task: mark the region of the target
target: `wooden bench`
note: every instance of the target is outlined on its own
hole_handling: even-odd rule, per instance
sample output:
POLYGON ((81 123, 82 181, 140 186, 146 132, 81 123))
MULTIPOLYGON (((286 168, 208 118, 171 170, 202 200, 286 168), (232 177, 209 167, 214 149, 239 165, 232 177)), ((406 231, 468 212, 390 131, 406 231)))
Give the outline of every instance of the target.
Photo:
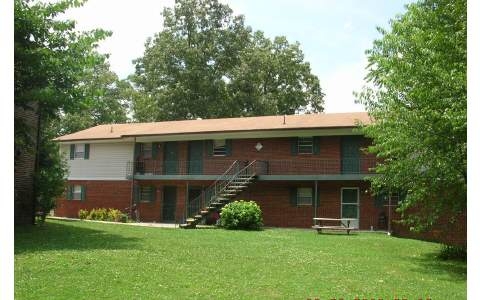
POLYGON ((317 233, 321 233, 323 229, 324 230, 342 231, 346 231, 348 235, 351 231, 357 230, 357 228, 353 227, 350 226, 350 222, 355 221, 358 219, 350 218, 313 218, 314 224, 312 227, 313 229, 317 230, 317 233), (331 223, 337 222, 335 223, 339 223, 339 225, 327 225, 323 224, 326 222, 331 223), (319 222, 319 224, 316 223, 319 222))

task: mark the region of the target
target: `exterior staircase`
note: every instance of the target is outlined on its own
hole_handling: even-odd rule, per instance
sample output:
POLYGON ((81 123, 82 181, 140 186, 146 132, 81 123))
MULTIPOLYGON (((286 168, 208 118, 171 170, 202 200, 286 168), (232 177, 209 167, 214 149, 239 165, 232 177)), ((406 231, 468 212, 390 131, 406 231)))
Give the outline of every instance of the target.
POLYGON ((189 203, 189 209, 193 213, 186 219, 186 223, 179 226, 182 228, 188 229, 195 228, 199 224, 205 221, 209 214, 216 211, 220 213, 222 208, 250 186, 257 178, 261 173, 266 173, 268 167, 267 162, 255 160, 251 162, 243 162, 237 160, 211 185, 199 196, 189 203))

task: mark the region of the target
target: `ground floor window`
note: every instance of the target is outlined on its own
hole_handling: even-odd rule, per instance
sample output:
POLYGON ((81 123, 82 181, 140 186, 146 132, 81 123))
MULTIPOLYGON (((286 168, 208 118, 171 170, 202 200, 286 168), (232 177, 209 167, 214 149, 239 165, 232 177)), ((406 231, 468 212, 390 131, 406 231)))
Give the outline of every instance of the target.
POLYGON ((78 200, 82 201, 86 199, 85 198, 86 190, 84 185, 69 185, 67 191, 67 200, 78 200))
POLYGON ((151 202, 155 200, 155 194, 156 190, 154 186, 135 186, 135 192, 134 190, 135 196, 135 201, 138 202, 151 202))
POLYGON ((313 189, 311 188, 297 188, 297 205, 312 205, 313 193, 313 189))
POLYGON ((312 206, 313 204, 314 195, 313 188, 309 187, 300 187, 296 188, 291 188, 290 195, 290 202, 292 206, 312 206))

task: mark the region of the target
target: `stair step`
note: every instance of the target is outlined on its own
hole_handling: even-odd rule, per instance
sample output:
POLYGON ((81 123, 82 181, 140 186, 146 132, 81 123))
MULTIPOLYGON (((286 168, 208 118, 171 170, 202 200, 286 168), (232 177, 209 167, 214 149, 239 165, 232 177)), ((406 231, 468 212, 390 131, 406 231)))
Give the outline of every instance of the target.
POLYGON ((200 219, 204 217, 201 215, 195 215, 194 218, 196 219, 200 219))
POLYGON ((187 218, 186 221, 188 223, 194 222, 196 220, 193 218, 187 218))
POLYGON ((203 215, 207 214, 210 212, 207 210, 202 210, 200 213, 203 215))
POLYGON ((211 210, 217 210, 218 208, 217 207, 209 206, 208 209, 211 210))
POLYGON ((236 193, 242 191, 238 189, 227 189, 223 191, 225 192, 232 193, 236 193))
POLYGON ((230 199, 231 198, 220 197, 216 197, 216 200, 219 201, 229 201, 230 199))
POLYGON ((219 195, 223 196, 234 196, 237 194, 227 193, 223 193, 219 195))
POLYGON ((246 185, 233 185, 228 187, 238 189, 243 189, 247 187, 246 185))
POLYGON ((224 205, 224 203, 216 202, 212 202, 214 203, 210 203, 210 205, 217 205, 215 206, 220 205, 224 205))

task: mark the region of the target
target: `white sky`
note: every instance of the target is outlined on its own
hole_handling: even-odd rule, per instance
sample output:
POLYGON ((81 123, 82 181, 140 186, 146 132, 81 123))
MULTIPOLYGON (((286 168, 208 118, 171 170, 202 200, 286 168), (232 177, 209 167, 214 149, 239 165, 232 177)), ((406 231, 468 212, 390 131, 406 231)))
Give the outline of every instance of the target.
MULTIPOLYGON (((388 20, 403 11, 403 6, 407 0, 399 1, 394 4, 384 4, 391 1, 373 0, 364 1, 346 0, 338 1, 318 0, 314 1, 302 0, 291 1, 283 0, 264 0, 260 1, 250 0, 222 0, 233 9, 235 14, 245 14, 246 24, 251 26, 255 30, 262 30, 270 38, 284 34, 291 43, 299 41, 304 52, 306 61, 310 62, 313 73, 319 77, 321 86, 325 95, 325 112, 364 111, 363 106, 354 103, 353 91, 359 91, 364 84, 366 60, 364 51, 371 46, 374 38, 379 37, 375 29, 376 25, 386 26, 388 20)), ((111 37, 100 43, 99 52, 112 54, 109 60, 112 68, 122 79, 135 71, 131 60, 142 56, 146 39, 162 29, 161 13, 165 6, 173 6, 174 0, 138 0, 134 1, 96 0, 89 0, 83 7, 69 10, 66 17, 77 21, 77 29, 82 30, 101 28, 114 32, 111 37)))

